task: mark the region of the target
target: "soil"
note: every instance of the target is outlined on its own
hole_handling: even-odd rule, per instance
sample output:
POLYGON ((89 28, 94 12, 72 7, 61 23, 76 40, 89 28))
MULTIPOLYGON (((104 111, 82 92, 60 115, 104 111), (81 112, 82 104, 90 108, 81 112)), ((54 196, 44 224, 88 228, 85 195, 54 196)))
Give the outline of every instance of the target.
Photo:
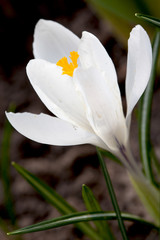
MULTIPOLYGON (((57 21, 71 30, 80 37, 82 31, 86 30, 96 35, 103 44, 109 53, 115 64, 118 76, 121 92, 124 100, 124 85, 126 66, 126 51, 122 45, 116 40, 109 24, 97 18, 95 14, 82 0, 74 1, 29 1, 24 2, 18 1, 4 0, 0 2, 0 29, 1 33, 0 44, 0 100, 1 104, 0 119, 0 140, 2 140, 3 129, 6 118, 4 113, 9 107, 12 102, 16 105, 16 112, 49 113, 32 88, 26 76, 25 69, 27 62, 33 57, 32 52, 32 44, 34 27, 37 21, 41 18, 57 21)), ((82 184, 85 184, 91 188, 104 211, 113 210, 110 199, 99 164, 95 147, 88 145, 69 147, 58 147, 39 144, 29 140, 13 130, 9 152, 10 152, 10 160, 18 163, 45 181, 61 195, 71 204, 80 211, 86 210, 82 199, 81 192, 82 184)), ((35 191, 11 166, 11 188, 18 227, 23 227, 44 220, 59 216, 59 213, 41 197, 35 191)), ((121 211, 136 214, 147 219, 151 220, 136 194, 129 180, 126 170, 116 163, 106 158, 106 163, 113 183, 121 211)), ((67 240, 78 239, 87 240, 88 238, 72 226, 65 226, 60 228, 37 233, 23 235, 22 239, 27 240, 49 240, 53 239, 60 240, 67 240)), ((155 88, 155 95, 153 107, 152 136, 156 152, 160 156, 159 146, 160 132, 158 128, 159 124, 160 114, 158 103, 160 100, 158 82, 155 88)), ((139 225, 126 222, 126 226, 130 240, 158 240, 158 235, 149 229, 139 225)), ((136 115, 134 113, 132 123, 131 145, 135 156, 139 163, 138 135, 136 115)), ((0 206, 1 212, 1 217, 8 222, 3 200, 3 189, 1 188, 0 206)), ((116 222, 110 222, 112 228, 117 240, 121 240, 121 236, 116 222)))

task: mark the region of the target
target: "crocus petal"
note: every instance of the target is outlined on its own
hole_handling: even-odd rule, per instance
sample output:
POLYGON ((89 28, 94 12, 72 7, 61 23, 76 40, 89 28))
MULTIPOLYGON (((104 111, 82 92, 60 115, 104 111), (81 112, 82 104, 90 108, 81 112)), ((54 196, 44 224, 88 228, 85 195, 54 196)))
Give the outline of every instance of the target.
POLYGON ((73 33, 69 30, 58 23, 53 21, 43 20, 39 20, 39 21, 36 26, 34 36, 33 51, 35 58, 38 58, 46 60, 55 63, 60 59, 65 56, 69 56, 70 51, 77 51, 78 46, 80 39, 73 33))
POLYGON ((133 28, 130 34, 130 37, 128 41, 128 56, 127 65, 126 84, 126 88, 127 108, 127 112, 126 119, 128 127, 130 126, 130 120, 132 111, 134 107, 143 93, 146 87, 149 80, 151 70, 152 60, 152 50, 150 41, 148 36, 145 30, 139 25, 138 25, 134 28, 133 28))
POLYGON ((93 134, 89 132, 88 132, 81 128, 73 125, 62 120, 58 118, 49 116, 50 115, 42 114, 38 115, 29 113, 6 113, 6 115, 8 119, 14 128, 23 135, 30 139, 40 143, 54 145, 58 145, 62 146, 73 145, 88 143, 95 144, 97 141, 97 137, 93 134))
POLYGON ((122 105, 120 100, 112 91, 110 87, 107 83, 100 71, 94 68, 90 68, 85 70, 80 68, 75 71, 75 78, 80 91, 84 98, 86 104, 88 121, 89 121, 92 127, 95 132, 112 151, 116 151, 119 149, 119 145, 126 145, 127 137, 127 132, 126 125, 122 109, 122 105))
POLYGON ((117 77, 114 65, 111 59, 103 46, 97 38, 92 34, 87 32, 83 32, 82 36, 78 50, 79 56, 80 54, 80 59, 81 65, 83 68, 87 68, 94 67, 98 69, 107 75, 108 82, 112 82, 115 86, 116 89, 118 87, 117 82, 117 77))
POLYGON ((27 66, 27 74, 33 87, 42 101, 51 112, 57 116, 62 119, 70 122, 76 125, 82 126, 86 128, 90 128, 88 122, 86 118, 84 103, 75 89, 73 78, 67 75, 62 75, 62 69, 56 65, 40 59, 34 59, 29 62, 27 66))

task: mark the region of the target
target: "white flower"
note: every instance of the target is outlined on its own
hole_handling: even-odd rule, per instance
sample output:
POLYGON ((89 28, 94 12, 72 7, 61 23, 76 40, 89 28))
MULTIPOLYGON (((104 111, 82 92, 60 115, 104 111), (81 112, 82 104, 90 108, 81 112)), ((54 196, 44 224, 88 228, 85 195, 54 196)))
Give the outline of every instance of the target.
POLYGON ((127 113, 125 118, 123 112, 120 93, 117 81, 116 71, 112 61, 104 48, 97 38, 92 34, 87 32, 83 32, 81 40, 70 31, 58 23, 52 21, 40 20, 36 26, 35 30, 33 48, 35 59, 30 61, 27 66, 27 75, 33 87, 42 101, 46 106, 56 117, 43 114, 38 115, 29 113, 6 113, 8 119, 15 129, 25 136, 40 143, 55 145, 74 145, 88 143, 95 145, 108 150, 118 155, 128 144, 131 114, 133 109, 147 86, 150 74, 152 61, 152 51, 150 41, 148 36, 144 29, 138 24, 131 32, 128 44, 128 59, 127 64, 126 87, 127 113), (70 54, 70 64, 67 60, 70 54))

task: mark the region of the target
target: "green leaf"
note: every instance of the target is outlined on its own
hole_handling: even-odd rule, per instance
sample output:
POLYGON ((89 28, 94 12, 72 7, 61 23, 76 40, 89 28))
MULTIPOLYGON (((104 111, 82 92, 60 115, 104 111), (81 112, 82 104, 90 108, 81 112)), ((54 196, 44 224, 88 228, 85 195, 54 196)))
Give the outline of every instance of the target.
MULTIPOLYGON (((2 140, 0 158, 0 172, 2 180, 3 189, 4 195, 4 202, 7 212, 12 224, 14 225, 15 223, 15 215, 13 207, 13 203, 12 196, 10 188, 11 188, 10 185, 11 181, 10 178, 10 151, 9 153, 10 147, 10 143, 12 131, 12 128, 9 122, 6 119, 4 126, 4 128, 2 140)), ((8 110, 14 112, 15 110, 15 106, 13 105, 11 105, 8 110)))
POLYGON ((100 151, 99 151, 97 147, 97 153, 100 163, 102 170, 106 183, 107 187, 112 203, 114 209, 116 213, 118 222, 122 237, 123 237, 123 240, 128 240, 127 234, 126 231, 121 214, 119 207, 114 190, 112 184, 108 171, 103 158, 100 151))
POLYGON ((24 179, 28 181, 28 183, 32 185, 37 192, 46 200, 52 205, 54 205, 57 210, 61 213, 64 214, 68 214, 72 212, 73 212, 77 211, 69 205, 65 200, 50 187, 37 177, 22 167, 18 164, 14 162, 12 162, 12 164, 19 174, 21 174, 24 179))
POLYGON ((154 221, 156 225, 160 227, 160 189, 159 189, 149 182, 147 178, 142 179, 130 174, 129 175, 130 179, 138 195, 144 206, 154 221))
MULTIPOLYGON (((112 212, 78 212, 80 213, 75 213, 59 217, 48 220, 26 227, 8 233, 8 235, 12 235, 28 233, 46 230, 63 226, 77 223, 82 222, 102 220, 106 221, 107 220, 117 220, 117 218, 116 213, 112 212)), ((144 224, 149 227, 158 230, 160 229, 154 225, 154 224, 143 219, 137 216, 126 213, 122 213, 122 216, 123 220, 131 221, 136 222, 140 224, 144 224)))
MULTIPOLYGON (((102 210, 99 204, 95 198, 93 194, 93 193, 90 188, 85 185, 83 185, 82 188, 82 194, 85 205, 88 211, 91 212, 102 211, 102 210)), ((101 221, 95 221, 94 223, 97 228, 97 229, 99 233, 103 238, 104 239, 112 240, 115 239, 113 235, 107 222, 101 221)))
POLYGON ((155 183, 152 171, 151 160, 151 149, 152 151, 151 144, 150 130, 151 114, 151 110, 153 94, 153 90, 156 73, 156 70, 158 55, 160 43, 160 33, 158 30, 157 32, 154 40, 153 47, 153 55, 152 68, 149 82, 144 94, 143 95, 140 102, 139 117, 139 134, 140 152, 144 171, 146 176, 149 180, 150 182, 154 184, 155 183))
POLYGON ((148 22, 157 27, 160 27, 160 19, 156 18, 152 16, 147 15, 139 13, 136 13, 135 16, 148 22))
MULTIPOLYGON (((22 177, 28 181, 28 183, 32 185, 37 192, 39 192, 40 195, 52 205, 62 214, 69 214, 77 211, 67 202, 55 191, 46 184, 41 180, 31 173, 19 165, 14 162, 12 164, 15 168, 22 176, 22 177)), ((76 226, 79 229, 93 240, 102 240, 102 239, 94 229, 87 223, 77 223, 76 226)))

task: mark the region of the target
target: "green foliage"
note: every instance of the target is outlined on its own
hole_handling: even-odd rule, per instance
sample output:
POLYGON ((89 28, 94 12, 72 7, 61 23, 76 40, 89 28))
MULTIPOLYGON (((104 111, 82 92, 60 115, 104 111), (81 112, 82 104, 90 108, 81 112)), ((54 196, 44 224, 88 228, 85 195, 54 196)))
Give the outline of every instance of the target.
MULTIPOLYGON (((52 205, 62 214, 68 214, 76 212, 76 210, 67 202, 55 191, 45 183, 34 175, 16 163, 12 163, 12 164, 14 167, 28 183, 32 185, 37 192, 47 201, 52 205)), ((92 227, 87 223, 77 223, 76 226, 79 229, 93 240, 102 240, 102 239, 92 227)))
MULTIPOLYGON (((117 217, 115 213, 113 212, 78 212, 80 213, 75 213, 48 220, 32 225, 16 230, 12 232, 8 233, 8 235, 12 235, 28 233, 46 230, 63 226, 71 224, 80 223, 78 222, 94 221, 101 220, 99 221, 113 220, 117 220, 117 217)), ((140 224, 144 224, 149 227, 158 230, 156 231, 160 230, 153 224, 137 216, 130 214, 126 213, 122 213, 122 216, 123 220, 131 221, 136 222, 140 224)))
POLYGON ((160 19, 156 18, 152 16, 147 15, 139 13, 136 13, 135 16, 148 22, 157 27, 160 27, 160 19))
MULTIPOLYGON (((96 200, 94 195, 90 188, 85 185, 83 185, 82 188, 82 194, 85 205, 89 213, 90 212, 102 211, 102 210, 97 200, 96 200)), ((110 240, 115 239, 113 235, 107 222, 101 221, 95 221, 95 226, 96 226, 99 233, 103 238, 103 239, 107 239, 110 240)))
POLYGON ((128 240, 127 234, 126 231, 121 214, 117 200, 112 184, 108 171, 103 158, 100 152, 97 147, 97 153, 102 170, 106 183, 107 188, 112 202, 113 207, 117 216, 117 218, 119 226, 122 236, 124 240, 128 240))
POLYGON ((147 178, 141 179, 135 176, 131 176, 130 174, 130 179, 141 201, 148 212, 153 219, 155 224, 160 227, 160 189, 159 189, 149 182, 147 178))

